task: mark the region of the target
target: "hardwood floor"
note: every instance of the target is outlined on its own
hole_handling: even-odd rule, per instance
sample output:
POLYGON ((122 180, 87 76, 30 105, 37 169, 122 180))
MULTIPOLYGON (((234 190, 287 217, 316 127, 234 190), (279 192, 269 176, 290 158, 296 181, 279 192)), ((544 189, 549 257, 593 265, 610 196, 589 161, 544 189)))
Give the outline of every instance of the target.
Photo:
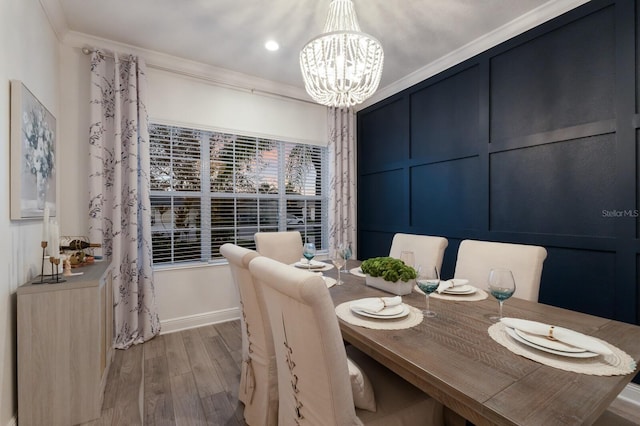
POLYGON ((241 350, 241 333, 239 320, 159 336, 142 345, 136 345, 124 351, 117 350, 107 381, 101 418, 84 425, 98 426, 117 425, 209 425, 244 426, 243 405, 236 400, 240 374, 241 350))
MULTIPOLYGON (((239 320, 159 336, 144 344, 134 346, 125 351, 117 350, 107 381, 101 417, 85 426, 137 425, 160 426, 187 425, 246 426, 243 417, 243 405, 236 400, 240 375, 241 349, 241 333, 239 320)), ((640 414, 635 406, 616 400, 596 425, 601 426, 621 426, 640 425, 640 414)))

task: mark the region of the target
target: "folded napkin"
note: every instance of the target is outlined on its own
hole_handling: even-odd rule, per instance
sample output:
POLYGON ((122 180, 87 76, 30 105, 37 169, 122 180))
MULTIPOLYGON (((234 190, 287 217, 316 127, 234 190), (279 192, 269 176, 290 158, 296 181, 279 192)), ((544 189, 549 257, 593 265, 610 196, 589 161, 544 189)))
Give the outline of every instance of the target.
POLYGON ((452 287, 466 285, 469 281, 466 279, 453 278, 449 280, 444 280, 440 282, 439 286, 436 291, 439 293, 441 293, 446 290, 452 287))
POLYGON ((441 281, 436 291, 437 293, 441 293, 447 289, 452 287, 454 286, 454 282, 451 280, 445 280, 441 281))
MULTIPOLYGON (((311 269, 315 269, 322 268, 326 266, 327 265, 323 262, 312 260, 310 262, 310 267, 311 269)), ((301 258, 299 262, 296 263, 296 266, 303 268, 309 267, 309 260, 308 262, 306 258, 301 258)))
POLYGON ((608 347, 591 337, 575 331, 568 329, 538 322, 521 319, 509 318, 502 318, 501 321, 508 327, 530 333, 548 337, 576 347, 581 348, 594 353, 605 355, 612 354, 612 352, 608 347))
POLYGON ((399 296, 392 297, 366 298, 357 300, 351 303, 350 308, 368 313, 378 313, 384 309, 388 307, 400 305, 402 302, 402 298, 399 296))

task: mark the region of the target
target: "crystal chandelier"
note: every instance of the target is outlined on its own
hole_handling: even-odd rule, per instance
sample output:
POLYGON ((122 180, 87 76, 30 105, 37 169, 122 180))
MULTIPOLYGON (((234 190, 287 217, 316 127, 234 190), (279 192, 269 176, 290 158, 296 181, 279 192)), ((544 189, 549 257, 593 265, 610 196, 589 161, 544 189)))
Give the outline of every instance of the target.
POLYGON ((323 34, 312 39, 305 45, 300 54, 300 64, 307 92, 318 103, 333 107, 348 107, 362 102, 375 92, 379 84, 382 72, 384 55, 380 42, 371 36, 360 31, 352 0, 332 0, 323 34))

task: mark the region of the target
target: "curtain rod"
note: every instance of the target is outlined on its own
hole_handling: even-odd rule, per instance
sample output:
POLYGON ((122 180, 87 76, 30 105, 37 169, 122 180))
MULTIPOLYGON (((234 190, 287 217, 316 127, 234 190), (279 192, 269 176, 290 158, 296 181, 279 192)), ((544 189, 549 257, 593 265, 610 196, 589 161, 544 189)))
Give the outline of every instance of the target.
MULTIPOLYGON (((177 74, 210 82, 220 86, 255 94, 284 99, 292 100, 306 103, 315 104, 317 103, 311 101, 277 93, 253 88, 249 88, 242 86, 227 83, 205 77, 200 75, 170 68, 171 67, 160 66, 153 64, 147 64, 148 67, 163 71, 171 72, 177 74)), ((99 50, 104 53, 109 57, 114 57, 114 55, 111 51, 93 48, 85 46, 81 49, 83 54, 88 55, 99 50)))
MULTIPOLYGON (((101 49, 86 47, 81 48, 83 54, 88 55, 100 51, 104 56, 112 58, 115 58, 115 54, 111 51, 106 49, 101 49)), ((121 57, 119 59, 124 61, 128 61, 128 59, 125 59, 121 57)))

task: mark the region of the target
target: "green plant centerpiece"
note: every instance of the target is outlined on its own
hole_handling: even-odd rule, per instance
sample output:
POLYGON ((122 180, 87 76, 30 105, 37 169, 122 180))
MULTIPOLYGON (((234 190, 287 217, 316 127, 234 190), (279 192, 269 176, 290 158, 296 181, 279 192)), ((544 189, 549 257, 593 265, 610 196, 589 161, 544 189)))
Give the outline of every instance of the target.
POLYGON ((390 257, 377 257, 368 259, 362 262, 361 267, 362 272, 366 275, 366 284, 373 287, 399 295, 409 294, 412 290, 417 274, 414 268, 405 264, 402 260, 390 257))

